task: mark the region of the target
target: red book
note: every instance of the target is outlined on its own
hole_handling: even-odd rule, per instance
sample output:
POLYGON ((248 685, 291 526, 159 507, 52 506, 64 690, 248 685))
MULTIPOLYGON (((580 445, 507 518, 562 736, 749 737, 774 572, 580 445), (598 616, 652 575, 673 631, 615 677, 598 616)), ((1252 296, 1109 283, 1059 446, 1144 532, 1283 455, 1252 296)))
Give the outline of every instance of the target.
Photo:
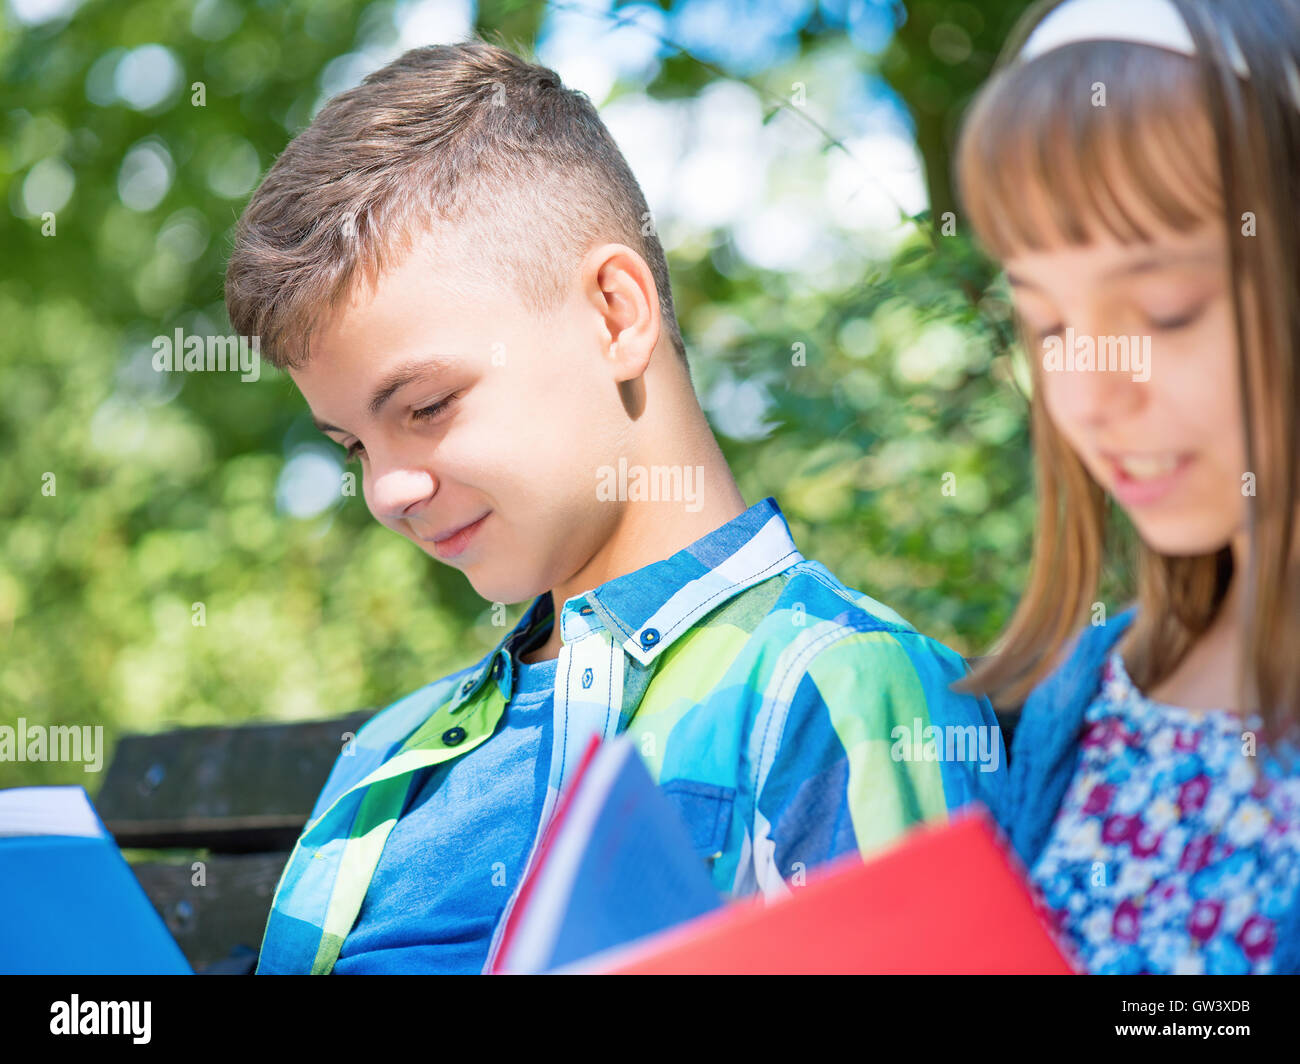
POLYGON ((605 974, 1073 974, 1075 970, 1043 921, 1022 876, 1018 859, 1009 854, 987 815, 979 807, 958 813, 946 824, 917 828, 893 848, 865 862, 852 853, 809 871, 805 885, 792 887, 789 895, 765 903, 759 898, 746 899, 634 943, 602 952, 566 970, 605 974))
POLYGON ((854 852, 808 870, 804 883, 788 883, 789 893, 771 898, 756 896, 729 902, 717 892, 674 805, 660 791, 626 735, 603 744, 594 736, 548 827, 489 969, 495 973, 683 974, 1069 974, 1074 970, 1040 913, 1016 857, 982 807, 968 806, 945 823, 919 826, 867 861, 854 852))

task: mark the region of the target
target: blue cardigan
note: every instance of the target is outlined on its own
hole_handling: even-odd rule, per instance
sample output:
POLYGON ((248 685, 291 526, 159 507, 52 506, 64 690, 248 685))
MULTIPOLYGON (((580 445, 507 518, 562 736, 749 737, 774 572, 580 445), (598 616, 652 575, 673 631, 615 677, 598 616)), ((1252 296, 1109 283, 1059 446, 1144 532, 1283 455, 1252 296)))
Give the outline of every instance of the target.
MULTIPOLYGON (((1035 689, 1026 700, 1013 739, 1008 782, 997 801, 995 816, 1027 869, 1032 868, 1043 849, 1078 764, 1085 712, 1100 688, 1102 669, 1113 647, 1132 621, 1136 610, 1130 609, 1103 626, 1085 628, 1067 660, 1035 689)), ((1289 912, 1279 924, 1274 969, 1278 973, 1300 974, 1300 891, 1289 912)))

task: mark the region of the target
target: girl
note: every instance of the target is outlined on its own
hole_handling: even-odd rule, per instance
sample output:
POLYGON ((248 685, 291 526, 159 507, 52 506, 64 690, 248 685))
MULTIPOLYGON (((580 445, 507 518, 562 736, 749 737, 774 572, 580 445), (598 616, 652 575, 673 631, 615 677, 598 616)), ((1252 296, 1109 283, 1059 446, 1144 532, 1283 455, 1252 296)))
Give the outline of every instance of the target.
POLYGON ((1029 585, 995 655, 974 672, 967 686, 1024 706, 1013 747, 1008 793, 995 812, 1077 960, 1091 972, 1267 972, 1300 970, 1300 464, 1300 0, 1068 0, 1032 12, 968 116, 958 153, 959 188, 974 230, 1004 266, 1033 366, 1032 424, 1040 500, 1029 585), (1109 621, 1095 595, 1119 510, 1137 533, 1137 603, 1109 621))

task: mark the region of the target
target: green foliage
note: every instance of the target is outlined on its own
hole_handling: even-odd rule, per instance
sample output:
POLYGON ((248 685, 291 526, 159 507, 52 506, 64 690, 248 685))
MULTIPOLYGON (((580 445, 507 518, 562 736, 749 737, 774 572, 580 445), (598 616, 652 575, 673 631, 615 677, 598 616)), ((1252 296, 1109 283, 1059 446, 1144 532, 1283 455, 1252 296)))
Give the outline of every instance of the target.
POLYGON ((924 221, 891 262, 835 291, 799 292, 797 279, 766 276, 747 297, 729 303, 726 310, 751 326, 723 355, 736 373, 766 385, 777 427, 765 440, 728 443, 726 450, 747 499, 771 493, 780 501, 804 554, 820 560, 847 582, 893 607, 919 627, 967 653, 982 651, 1008 618, 1028 555, 1033 517, 1025 404, 1014 383, 1006 341, 1008 307, 996 292, 983 296, 988 272, 963 236, 929 236, 924 221), (978 304, 971 304, 961 285, 973 274, 981 277, 978 304))
MULTIPOLYGON (((0 443, 0 720, 105 726, 106 737, 181 724, 324 717, 388 702, 483 654, 504 633, 464 579, 373 522, 359 497, 306 521, 276 509, 276 481, 288 454, 314 438, 304 403, 285 378, 266 370, 257 384, 211 373, 163 381, 148 370, 151 338, 182 326, 189 334, 227 330, 220 288, 233 225, 253 183, 313 112, 330 62, 391 30, 393 4, 292 0, 271 4, 239 0, 92 0, 65 24, 7 31, 0 44, 4 75, 0 177, 7 191, 0 284, 0 443), (104 99, 104 56, 150 43, 165 44, 180 62, 179 78, 165 100, 143 112, 104 99), (41 217, 23 217, 24 185, 35 164, 59 159, 76 184, 46 236, 41 217), (174 178, 158 204, 134 210, 122 204, 123 159, 142 149, 143 167, 169 165, 174 178), (194 82, 204 83, 205 106, 193 106, 194 82)), ((702 396, 743 385, 766 400, 766 433, 721 440, 747 500, 776 496, 804 552, 964 653, 981 651, 1006 619, 1025 568, 1032 518, 1024 410, 1008 365, 1005 306, 967 237, 932 235, 924 217, 891 258, 849 260, 833 285, 748 267, 723 238, 672 260, 681 318, 702 396)), ((538 4, 496 3, 480 7, 479 32, 527 42, 542 20, 538 4)), ((684 55, 667 62, 649 91, 660 98, 693 94, 717 75, 684 55)), ((86 781, 79 766, 0 763, 0 785, 86 781)), ((844 51, 842 34, 809 34, 796 66, 813 69, 823 48, 844 51)), ((790 84, 789 71, 769 71, 754 83, 790 84)))

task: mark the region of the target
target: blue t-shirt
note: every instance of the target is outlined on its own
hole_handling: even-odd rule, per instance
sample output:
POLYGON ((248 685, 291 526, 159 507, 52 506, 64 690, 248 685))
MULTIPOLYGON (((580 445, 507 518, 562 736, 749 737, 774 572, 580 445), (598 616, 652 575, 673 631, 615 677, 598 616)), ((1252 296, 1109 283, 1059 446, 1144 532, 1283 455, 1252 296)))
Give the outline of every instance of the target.
POLYGON ((558 658, 527 665, 514 660, 512 698, 491 740, 457 759, 425 770, 412 783, 412 796, 386 842, 354 927, 343 944, 333 971, 338 974, 443 973, 478 974, 485 963, 493 931, 523 871, 545 801, 552 744, 554 685, 558 658))

